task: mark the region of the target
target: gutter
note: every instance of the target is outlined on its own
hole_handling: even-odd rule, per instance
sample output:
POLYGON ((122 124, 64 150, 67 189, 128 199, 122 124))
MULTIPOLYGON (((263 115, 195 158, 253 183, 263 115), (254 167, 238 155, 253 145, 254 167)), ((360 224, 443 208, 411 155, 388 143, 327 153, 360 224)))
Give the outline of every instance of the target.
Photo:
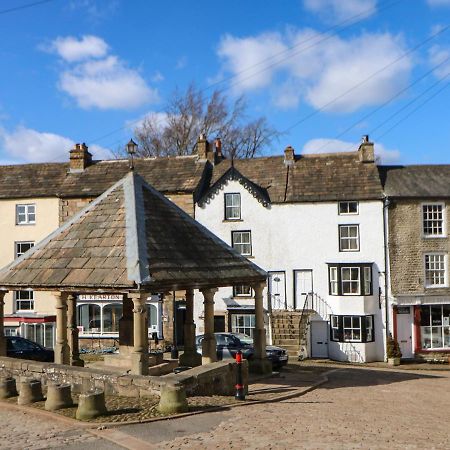
POLYGON ((386 347, 390 333, 389 332, 389 276, 390 272, 389 265, 389 258, 388 225, 388 209, 391 203, 390 199, 386 196, 383 202, 383 226, 384 248, 384 254, 385 276, 385 287, 384 285, 385 293, 385 345, 384 349, 385 357, 385 361, 387 361, 386 347))

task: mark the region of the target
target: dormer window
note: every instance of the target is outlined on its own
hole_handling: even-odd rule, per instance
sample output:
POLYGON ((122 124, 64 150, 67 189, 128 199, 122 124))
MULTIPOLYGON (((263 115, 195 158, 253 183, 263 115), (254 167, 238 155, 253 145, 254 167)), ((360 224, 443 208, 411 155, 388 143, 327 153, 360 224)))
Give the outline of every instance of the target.
POLYGON ((225 220, 241 220, 241 200, 240 193, 224 193, 225 215, 225 220))

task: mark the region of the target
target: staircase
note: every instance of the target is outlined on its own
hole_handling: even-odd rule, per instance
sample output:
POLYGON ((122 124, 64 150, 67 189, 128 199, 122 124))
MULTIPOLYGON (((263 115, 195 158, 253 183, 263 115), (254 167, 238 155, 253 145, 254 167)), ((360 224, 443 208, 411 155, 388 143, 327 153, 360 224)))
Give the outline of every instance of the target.
POLYGON ((306 358, 307 348, 307 334, 310 311, 300 311, 274 310, 271 316, 272 338, 273 345, 279 346, 287 350, 289 357, 297 357, 303 354, 306 358))

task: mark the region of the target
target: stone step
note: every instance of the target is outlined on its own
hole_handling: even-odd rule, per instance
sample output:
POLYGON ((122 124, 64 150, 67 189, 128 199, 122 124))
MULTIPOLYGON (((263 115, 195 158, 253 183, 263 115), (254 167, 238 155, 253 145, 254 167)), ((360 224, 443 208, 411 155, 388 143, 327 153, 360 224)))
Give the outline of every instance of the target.
POLYGON ((283 347, 286 345, 299 345, 299 339, 291 338, 285 338, 283 339, 272 339, 273 342, 276 342, 275 346, 276 345, 283 347))

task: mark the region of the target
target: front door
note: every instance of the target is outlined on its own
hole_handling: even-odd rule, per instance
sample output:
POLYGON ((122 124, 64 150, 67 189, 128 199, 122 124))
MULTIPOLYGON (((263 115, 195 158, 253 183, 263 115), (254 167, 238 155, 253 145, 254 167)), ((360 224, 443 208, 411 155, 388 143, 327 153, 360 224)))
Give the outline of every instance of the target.
POLYGON ((397 338, 403 358, 413 358, 412 341, 412 319, 410 313, 410 307, 399 307, 397 315, 397 338))
POLYGON ((271 301, 272 309, 277 310, 283 309, 287 309, 286 295, 285 280, 285 272, 279 271, 275 272, 268 272, 268 288, 271 301))
POLYGON ((329 323, 326 321, 310 321, 311 343, 311 358, 328 358, 328 339, 329 323))
POLYGON ((303 269, 294 271, 295 295, 295 309, 302 310, 307 296, 313 292, 313 281, 312 270, 308 269, 303 269))

